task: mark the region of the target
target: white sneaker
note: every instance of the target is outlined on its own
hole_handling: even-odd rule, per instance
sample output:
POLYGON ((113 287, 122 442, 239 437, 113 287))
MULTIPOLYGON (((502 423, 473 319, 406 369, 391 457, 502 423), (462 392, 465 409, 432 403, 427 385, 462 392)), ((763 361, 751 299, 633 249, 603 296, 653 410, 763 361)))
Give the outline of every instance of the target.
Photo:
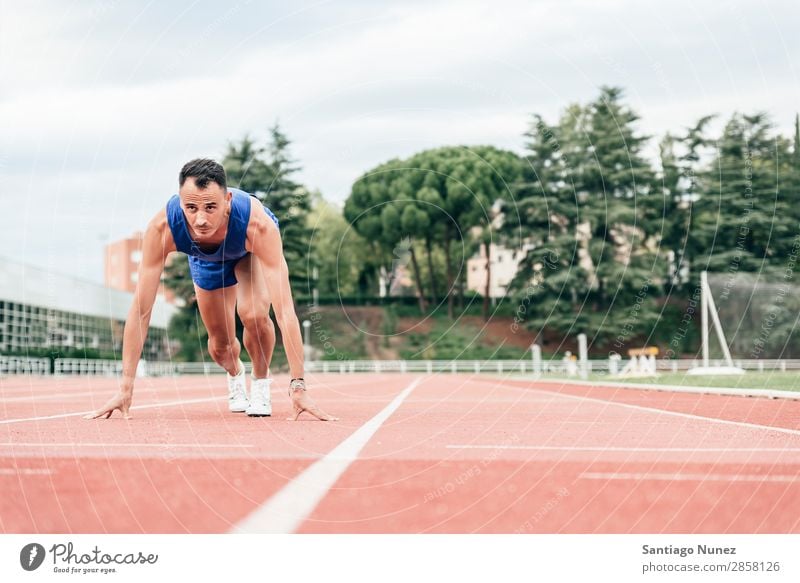
POLYGON ((272 411, 271 404, 271 387, 272 379, 268 378, 260 379, 253 378, 251 386, 251 396, 249 406, 246 411, 247 415, 253 417, 271 416, 272 411))
POLYGON ((245 367, 240 359, 239 364, 240 372, 234 376, 227 374, 228 390, 229 391, 228 398, 229 410, 232 412, 245 412, 249 404, 247 396, 246 385, 245 367))

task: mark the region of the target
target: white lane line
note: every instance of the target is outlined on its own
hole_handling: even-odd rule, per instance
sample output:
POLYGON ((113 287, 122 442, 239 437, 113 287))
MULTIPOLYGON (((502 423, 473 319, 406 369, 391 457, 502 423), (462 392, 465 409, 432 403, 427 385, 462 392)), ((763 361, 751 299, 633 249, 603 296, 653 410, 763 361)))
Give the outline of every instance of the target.
POLYGON ((776 399, 800 399, 800 391, 789 389, 780 390, 770 389, 760 389, 744 387, 708 387, 688 385, 658 384, 627 382, 579 381, 564 379, 536 379, 535 382, 544 382, 556 384, 563 384, 587 386, 593 386, 642 390, 699 394, 714 394, 727 396, 748 397, 760 397, 776 399))
MULTIPOLYGON (((66 393, 28 396, 20 397, 6 397, 0 398, 0 403, 31 402, 37 402, 51 400, 68 400, 74 398, 92 396, 98 396, 98 392, 94 392, 66 393)), ((108 392, 107 398, 113 396, 113 392, 108 392)))
POLYGON ((291 533, 296 531, 322 500, 337 480, 357 457, 359 453, 384 422, 402 403, 420 382, 423 378, 417 378, 399 394, 394 400, 326 455, 313 464, 285 486, 262 505, 232 528, 231 533, 291 533))
MULTIPOLYGON (((174 401, 144 405, 132 406, 130 410, 135 410, 183 405, 209 402, 226 399, 228 397, 213 397, 208 398, 188 400, 174 401)), ((0 425, 33 421, 48 420, 53 419, 73 417, 86 415, 95 411, 93 410, 45 416, 15 419, 0 420, 0 425)), ((119 416, 118 412, 114 413, 119 416)))
MULTIPOLYGON (((51 382, 37 386, 23 386, 12 388, 0 388, 0 397, 34 396, 38 394, 46 394, 55 393, 64 395, 68 395, 86 391, 90 391, 95 394, 102 392, 113 394, 117 389, 116 384, 102 383, 100 387, 87 383, 82 383, 70 386, 65 385, 56 379, 51 378, 51 382)), ((161 391, 165 388, 158 387, 146 386, 143 384, 136 387, 136 393, 161 391)), ((173 385, 168 385, 170 390, 177 390, 173 385)), ((115 379, 106 379, 115 382, 115 379)))
POLYGON ((15 468, 0 468, 0 476, 8 476, 31 475, 52 475, 53 471, 47 469, 15 468))
POLYGON ((146 447, 169 448, 248 448, 256 447, 252 444, 215 444, 193 443, 115 443, 111 442, 105 443, 59 443, 1 442, 0 447, 110 447, 146 447))
POLYGON ((585 402, 596 403, 626 408, 635 410, 648 412, 697 420, 707 421, 720 424, 770 431, 791 435, 800 436, 800 430, 736 421, 672 411, 653 407, 648 407, 617 402, 603 399, 570 395, 542 389, 532 389, 538 392, 547 393, 585 402))
POLYGON ((642 481, 646 480, 665 481, 714 481, 737 482, 784 482, 800 484, 800 475, 770 475, 748 474, 698 474, 662 473, 597 473, 587 472, 579 475, 579 479, 602 480, 627 480, 642 481))
MULTIPOLYGON (((57 400, 61 399, 68 400, 73 398, 94 396, 106 400, 116 393, 112 390, 104 389, 106 390, 97 390, 81 392, 58 392, 54 393, 50 392, 45 393, 33 394, 29 391, 22 396, 8 396, 0 397, 0 403, 27 402, 25 401, 36 402, 44 400, 57 400)), ((167 391, 150 388, 137 388, 137 395, 156 393, 163 393, 167 391)), ((171 388, 167 390, 175 392, 171 388)))
POLYGON ((525 445, 447 445, 446 449, 479 449, 502 450, 533 450, 556 451, 627 452, 687 452, 691 453, 698 452, 782 452, 793 453, 800 452, 800 448, 743 448, 731 447, 717 448, 689 447, 685 448, 671 447, 614 447, 592 446, 547 446, 525 445))

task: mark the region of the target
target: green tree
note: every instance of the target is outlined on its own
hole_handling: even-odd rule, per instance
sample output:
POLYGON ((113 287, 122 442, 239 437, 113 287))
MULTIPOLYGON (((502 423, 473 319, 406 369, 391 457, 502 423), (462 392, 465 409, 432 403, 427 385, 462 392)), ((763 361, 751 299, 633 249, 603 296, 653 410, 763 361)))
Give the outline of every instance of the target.
POLYGON ((709 167, 702 173, 701 192, 695 207, 696 213, 692 234, 697 247, 703 249, 703 256, 698 258, 694 278, 702 270, 725 272, 744 272, 769 270, 781 264, 796 230, 793 218, 797 214, 795 201, 797 194, 782 184, 782 178, 791 175, 790 145, 788 140, 772 134, 772 126, 765 113, 751 115, 735 114, 727 123, 717 144, 717 152, 709 167))
POLYGON ((320 296, 351 296, 359 293, 358 286, 361 269, 370 259, 366 242, 355 230, 350 228, 340 210, 317 194, 313 198, 313 206, 307 223, 311 233, 310 240, 311 253, 319 265, 318 272, 317 286, 320 296))
POLYGON ((677 138, 668 133, 660 143, 660 156, 662 168, 662 189, 664 198, 661 246, 668 252, 669 268, 667 283, 680 289, 686 281, 694 258, 703 251, 695 239, 689 236, 694 215, 694 206, 700 195, 699 179, 702 173, 701 162, 713 142, 707 135, 707 126, 717 116, 709 115, 702 118, 693 126, 686 129, 685 133, 677 138))
POLYGON ((289 268, 290 280, 295 293, 311 294, 310 275, 317 261, 311 256, 309 246, 310 232, 307 225, 311 204, 311 194, 307 188, 295 181, 294 177, 300 168, 290 154, 291 142, 276 123, 269 131, 270 137, 265 146, 259 147, 246 135, 240 143, 230 143, 226 154, 222 162, 226 169, 229 183, 258 197, 279 219, 284 254, 289 268))
POLYGON ((366 173, 354 184, 350 195, 345 203, 344 211, 345 217, 359 234, 369 243, 373 258, 372 269, 385 275, 393 274, 398 260, 404 263, 407 254, 412 265, 420 310, 424 313, 427 309, 423 283, 413 237, 419 234, 419 229, 412 219, 419 218, 414 208, 407 212, 410 203, 415 202, 406 194, 404 185, 406 168, 401 160, 395 159, 382 164, 366 173))
POLYGON ((345 215, 365 239, 376 242, 382 248, 382 257, 390 257, 399 244, 407 239, 412 243, 407 248, 417 287, 421 311, 425 311, 425 294, 418 252, 414 241, 420 241, 427 257, 430 297, 435 301, 443 288, 449 316, 453 318, 455 279, 454 258, 464 265, 467 256, 454 257, 453 246, 462 249, 469 248, 468 241, 476 236, 472 231, 474 227, 483 235, 492 229, 492 208, 498 199, 510 198, 509 189, 519 176, 519 159, 515 154, 488 146, 439 148, 418 153, 406 160, 392 160, 377 167, 361 177, 354 186, 345 206, 345 215), (443 249, 446 285, 439 285, 435 257, 437 247, 443 249))
POLYGON ((606 343, 618 338, 623 345, 653 324, 655 297, 663 277, 664 265, 658 251, 664 194, 656 186, 656 174, 642 152, 648 138, 636 132, 637 115, 623 103, 621 89, 603 87, 598 98, 585 106, 570 105, 556 125, 549 125, 539 116, 534 116, 527 136, 525 170, 520 184, 518 206, 519 225, 507 224, 506 231, 515 230, 530 247, 513 284, 530 327, 540 331, 549 326, 569 336, 579 331, 593 331, 606 343))

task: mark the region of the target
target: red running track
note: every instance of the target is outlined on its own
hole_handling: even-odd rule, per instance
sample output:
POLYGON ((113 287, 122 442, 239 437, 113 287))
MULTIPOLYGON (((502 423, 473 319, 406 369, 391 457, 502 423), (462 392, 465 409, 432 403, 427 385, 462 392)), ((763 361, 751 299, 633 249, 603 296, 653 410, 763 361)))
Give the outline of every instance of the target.
MULTIPOLYGON (((336 423, 286 421, 291 406, 283 390, 273 390, 274 417, 257 419, 227 412, 224 376, 192 377, 142 379, 136 387, 133 420, 84 421, 79 415, 100 406, 114 391, 114 380, 100 377, 49 378, 9 377, 0 380, 0 531, 6 533, 210 533, 236 531, 244 525, 266 531, 353 533, 391 532, 650 533, 800 533, 800 401, 605 388, 465 375, 317 375, 309 381, 318 404, 343 419, 336 423), (294 522, 272 522, 276 506, 281 510, 285 499, 294 522)), ((279 377, 274 386, 285 386, 287 379, 279 377)))

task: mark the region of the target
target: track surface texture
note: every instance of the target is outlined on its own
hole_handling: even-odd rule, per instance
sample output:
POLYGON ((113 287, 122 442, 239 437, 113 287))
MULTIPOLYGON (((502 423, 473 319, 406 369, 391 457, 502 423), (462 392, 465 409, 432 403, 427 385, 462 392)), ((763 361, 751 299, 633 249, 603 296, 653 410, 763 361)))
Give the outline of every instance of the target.
POLYGON ((206 533, 243 532, 370 533, 800 533, 800 401, 651 391, 516 380, 474 375, 353 375, 309 376, 309 388, 320 407, 342 419, 338 422, 321 423, 306 415, 294 423, 283 376, 273 383, 273 417, 253 419, 227 411, 225 375, 140 379, 134 392, 134 419, 84 420, 80 415, 101 406, 116 389, 114 378, 10 376, 0 379, 0 527, 2 533, 206 533))

